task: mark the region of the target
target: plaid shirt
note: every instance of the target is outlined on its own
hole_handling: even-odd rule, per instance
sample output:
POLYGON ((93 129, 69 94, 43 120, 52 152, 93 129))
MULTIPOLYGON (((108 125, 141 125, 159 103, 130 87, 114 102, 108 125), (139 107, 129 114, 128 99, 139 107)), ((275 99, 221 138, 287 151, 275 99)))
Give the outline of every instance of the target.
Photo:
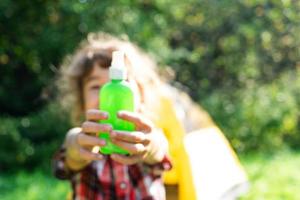
POLYGON ((94 161, 81 170, 76 172, 72 171, 66 166, 65 159, 65 149, 61 148, 55 155, 53 161, 54 175, 60 179, 66 179, 70 180, 72 187, 74 200, 126 200, 165 200, 165 191, 161 176, 163 171, 171 169, 171 165, 170 160, 166 157, 159 163, 152 165, 143 164, 125 165, 116 162, 109 157, 111 156, 104 156, 104 159, 100 161, 94 161))

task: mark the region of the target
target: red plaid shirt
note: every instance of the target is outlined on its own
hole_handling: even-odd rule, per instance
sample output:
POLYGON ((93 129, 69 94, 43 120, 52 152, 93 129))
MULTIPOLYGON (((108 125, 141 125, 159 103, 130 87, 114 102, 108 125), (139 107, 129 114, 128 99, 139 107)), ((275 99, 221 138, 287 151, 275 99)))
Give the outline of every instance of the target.
POLYGON ((161 176, 163 171, 171 169, 171 165, 170 161, 166 156, 161 162, 154 165, 148 165, 143 163, 131 165, 124 165, 114 161, 108 156, 104 156, 104 159, 100 161, 93 161, 83 169, 77 172, 70 170, 65 163, 65 149, 63 148, 55 154, 53 161, 54 175, 60 179, 67 179, 71 182, 73 193, 73 199, 78 200, 146 200, 165 200, 165 191, 161 176))

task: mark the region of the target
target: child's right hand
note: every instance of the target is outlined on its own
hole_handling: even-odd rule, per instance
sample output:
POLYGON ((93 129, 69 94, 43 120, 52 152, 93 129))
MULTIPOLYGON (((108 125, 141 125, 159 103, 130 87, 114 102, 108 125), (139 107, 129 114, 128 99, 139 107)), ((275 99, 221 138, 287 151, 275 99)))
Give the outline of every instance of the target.
POLYGON ((68 133, 66 139, 65 143, 67 152, 66 161, 67 165, 73 170, 77 170, 81 169, 92 161, 95 160, 100 160, 104 157, 101 154, 92 152, 92 148, 95 146, 105 146, 105 141, 98 138, 98 132, 108 132, 112 131, 111 125, 105 124, 99 124, 99 120, 104 120, 108 118, 108 116, 106 112, 91 109, 86 112, 86 121, 82 123, 81 127, 71 129, 68 133))

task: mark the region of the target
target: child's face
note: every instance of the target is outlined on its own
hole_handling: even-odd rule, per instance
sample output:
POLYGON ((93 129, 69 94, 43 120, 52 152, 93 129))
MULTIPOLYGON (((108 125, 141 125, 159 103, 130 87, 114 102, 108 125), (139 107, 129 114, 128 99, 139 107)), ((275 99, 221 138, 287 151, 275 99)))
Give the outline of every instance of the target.
POLYGON ((99 103, 98 98, 99 90, 105 83, 109 81, 109 72, 108 68, 102 68, 95 64, 90 74, 84 78, 83 83, 83 91, 84 107, 86 112, 89 109, 98 109, 98 105, 99 103))

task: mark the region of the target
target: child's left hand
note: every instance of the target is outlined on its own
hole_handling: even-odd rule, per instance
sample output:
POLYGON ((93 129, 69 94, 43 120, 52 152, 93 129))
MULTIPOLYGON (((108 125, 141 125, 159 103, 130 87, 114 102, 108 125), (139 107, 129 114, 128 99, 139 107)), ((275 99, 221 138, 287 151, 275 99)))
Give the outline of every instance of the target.
POLYGON ((128 151, 130 155, 126 156, 118 154, 114 154, 110 157, 114 160, 123 164, 129 165, 141 162, 144 162, 148 164, 154 164, 160 162, 166 154, 168 150, 168 144, 167 140, 164 135, 159 129, 155 129, 151 121, 147 120, 139 114, 131 112, 126 111, 122 111, 118 113, 118 118, 134 123, 136 128, 136 131, 131 132, 114 130, 110 132, 110 137, 112 142, 123 149, 128 151))

